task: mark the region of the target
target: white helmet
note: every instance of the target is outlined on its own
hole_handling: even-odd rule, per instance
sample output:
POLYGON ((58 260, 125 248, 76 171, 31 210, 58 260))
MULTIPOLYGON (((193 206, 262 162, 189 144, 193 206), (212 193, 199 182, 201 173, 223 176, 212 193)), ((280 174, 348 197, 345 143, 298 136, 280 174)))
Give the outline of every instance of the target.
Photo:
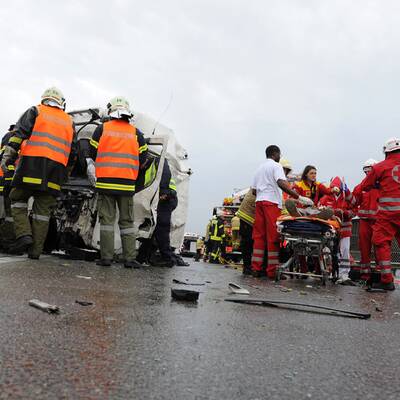
POLYGON ((41 102, 48 105, 52 106, 57 107, 63 110, 65 109, 65 99, 63 93, 56 87, 52 87, 45 90, 41 97, 41 102))
POLYGON ((378 163, 377 161, 371 158, 367 160, 366 160, 363 165, 363 169, 365 168, 369 168, 378 163))
POLYGON ((396 138, 397 137, 393 137, 391 138, 390 138, 386 141, 384 146, 383 147, 383 151, 384 153, 388 153, 396 150, 400 150, 400 139, 396 138))
POLYGON ((130 106, 128 101, 123 97, 122 96, 118 96, 111 99, 107 105, 108 113, 111 117, 119 119, 123 117, 126 117, 131 118, 133 115, 132 111, 130 110, 130 106))

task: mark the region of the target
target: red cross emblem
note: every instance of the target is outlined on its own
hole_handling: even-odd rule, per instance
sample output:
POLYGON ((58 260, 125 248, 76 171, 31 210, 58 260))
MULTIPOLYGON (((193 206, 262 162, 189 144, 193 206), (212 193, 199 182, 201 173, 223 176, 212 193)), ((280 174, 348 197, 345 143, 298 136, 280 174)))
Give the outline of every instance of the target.
POLYGON ((400 183, 400 165, 396 165, 392 170, 392 177, 395 182, 400 183))

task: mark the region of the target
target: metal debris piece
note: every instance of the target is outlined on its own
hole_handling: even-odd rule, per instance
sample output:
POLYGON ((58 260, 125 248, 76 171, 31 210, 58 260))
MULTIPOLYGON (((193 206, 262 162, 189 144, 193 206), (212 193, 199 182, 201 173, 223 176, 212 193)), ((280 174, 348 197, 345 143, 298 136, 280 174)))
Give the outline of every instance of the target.
POLYGON ((393 315, 400 316, 400 312, 394 312, 393 315))
POLYGON ((81 300, 76 300, 75 303, 80 304, 82 306, 89 306, 94 304, 93 302, 81 300))
POLYGON ((33 299, 29 301, 29 305, 33 307, 37 308, 41 310, 49 313, 53 313, 58 314, 59 312, 60 311, 58 306, 49 304, 36 299, 33 299))
POLYGON ((342 314, 345 316, 351 316, 357 318, 364 319, 368 319, 371 317, 371 313, 366 313, 356 312, 339 309, 329 307, 310 304, 297 302, 291 302, 276 300, 267 299, 247 298, 226 298, 225 301, 248 304, 257 305, 278 307, 279 305, 288 306, 299 306, 308 308, 312 308, 324 310, 331 311, 331 314, 338 315, 342 314))
POLYGON ((299 294, 302 295, 308 295, 308 293, 304 291, 300 291, 299 294))
POLYGON ((197 291, 190 290, 184 289, 171 289, 171 295, 175 300, 179 300, 195 302, 197 301, 199 296, 199 292, 197 291))
POLYGON ((192 283, 183 281, 176 279, 172 279, 173 283, 178 284, 194 286, 203 286, 206 284, 204 283, 192 283))
POLYGON ((382 312, 383 311, 380 307, 376 306, 375 310, 378 312, 382 312))
POLYGON ((369 287, 365 290, 368 292, 377 293, 386 293, 386 290, 385 289, 377 288, 373 288, 369 287))
POLYGON ((306 285, 306 288, 313 288, 313 286, 311 285, 306 285))
POLYGON ((282 292, 291 292, 292 290, 293 289, 289 288, 283 286, 278 289, 282 292))
POLYGON ((234 283, 229 283, 228 286, 229 289, 235 294, 249 295, 251 293, 246 289, 242 288, 242 287, 234 283))
POLYGON ((76 275, 77 278, 90 280, 91 279, 93 278, 89 276, 76 275))

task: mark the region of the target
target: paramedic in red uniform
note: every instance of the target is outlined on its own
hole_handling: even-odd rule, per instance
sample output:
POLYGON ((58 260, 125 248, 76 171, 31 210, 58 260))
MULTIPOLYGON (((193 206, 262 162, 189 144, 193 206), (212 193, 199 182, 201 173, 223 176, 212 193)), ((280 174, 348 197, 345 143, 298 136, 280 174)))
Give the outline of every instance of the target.
POLYGON ((372 288, 388 290, 395 290, 394 279, 391 267, 391 242, 395 236, 399 243, 400 235, 400 138, 390 138, 385 144, 383 148, 385 155, 385 160, 374 165, 369 173, 357 188, 355 195, 363 191, 369 191, 375 188, 379 183, 379 191, 378 210, 376 216, 376 221, 373 226, 372 242, 375 247, 376 261, 376 271, 371 273, 371 278, 369 283, 372 288))
POLYGON ((286 179, 282 165, 279 164, 281 154, 279 147, 272 145, 267 147, 266 152, 267 160, 260 166, 256 172, 253 183, 252 188, 256 196, 256 203, 255 220, 253 230, 253 236, 254 244, 253 249, 252 264, 253 276, 258 277, 262 276, 262 267, 265 251, 267 248, 267 276, 274 280, 276 267, 279 263, 279 248, 280 240, 276 225, 277 218, 281 215, 282 203, 282 190, 290 195, 304 205, 309 206, 313 205, 313 201, 305 197, 301 196, 291 189, 289 184, 286 179))
POLYGON ((341 267, 350 268, 350 241, 352 234, 352 219, 355 215, 350 202, 351 194, 344 183, 338 176, 331 180, 330 186, 332 193, 323 197, 319 202, 319 206, 330 208, 334 211, 334 215, 338 217, 341 221, 339 250, 340 254, 339 258, 341 267))
MULTIPOLYGON (((360 265, 353 265, 350 270, 349 278, 354 281, 362 280, 367 281, 370 279, 371 267, 372 234, 378 208, 379 188, 375 187, 367 192, 359 190, 357 186, 353 189, 353 195, 351 202, 353 207, 357 209, 357 214, 359 218, 359 229, 358 242, 360 253, 360 265), (359 193, 355 196, 354 193, 359 193)), ((363 166, 363 170, 366 175, 371 171, 373 165, 377 164, 377 161, 373 159, 368 159, 363 166)))

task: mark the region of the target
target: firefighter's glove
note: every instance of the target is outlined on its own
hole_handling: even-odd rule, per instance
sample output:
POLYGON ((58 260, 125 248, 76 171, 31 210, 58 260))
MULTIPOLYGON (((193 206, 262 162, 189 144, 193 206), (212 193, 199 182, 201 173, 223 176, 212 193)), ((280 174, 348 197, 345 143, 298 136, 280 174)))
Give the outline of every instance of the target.
POLYGON ((8 165, 13 164, 14 164, 17 158, 18 154, 16 150, 9 146, 6 146, 4 151, 0 165, 1 169, 3 173, 4 174, 8 173, 8 165))
POLYGON ((309 198, 304 196, 299 196, 298 200, 300 204, 307 207, 311 207, 314 206, 314 202, 309 198))
POLYGON ((96 181, 95 166, 94 161, 90 158, 86 158, 87 168, 87 173, 88 179, 91 185, 95 187, 96 181))

